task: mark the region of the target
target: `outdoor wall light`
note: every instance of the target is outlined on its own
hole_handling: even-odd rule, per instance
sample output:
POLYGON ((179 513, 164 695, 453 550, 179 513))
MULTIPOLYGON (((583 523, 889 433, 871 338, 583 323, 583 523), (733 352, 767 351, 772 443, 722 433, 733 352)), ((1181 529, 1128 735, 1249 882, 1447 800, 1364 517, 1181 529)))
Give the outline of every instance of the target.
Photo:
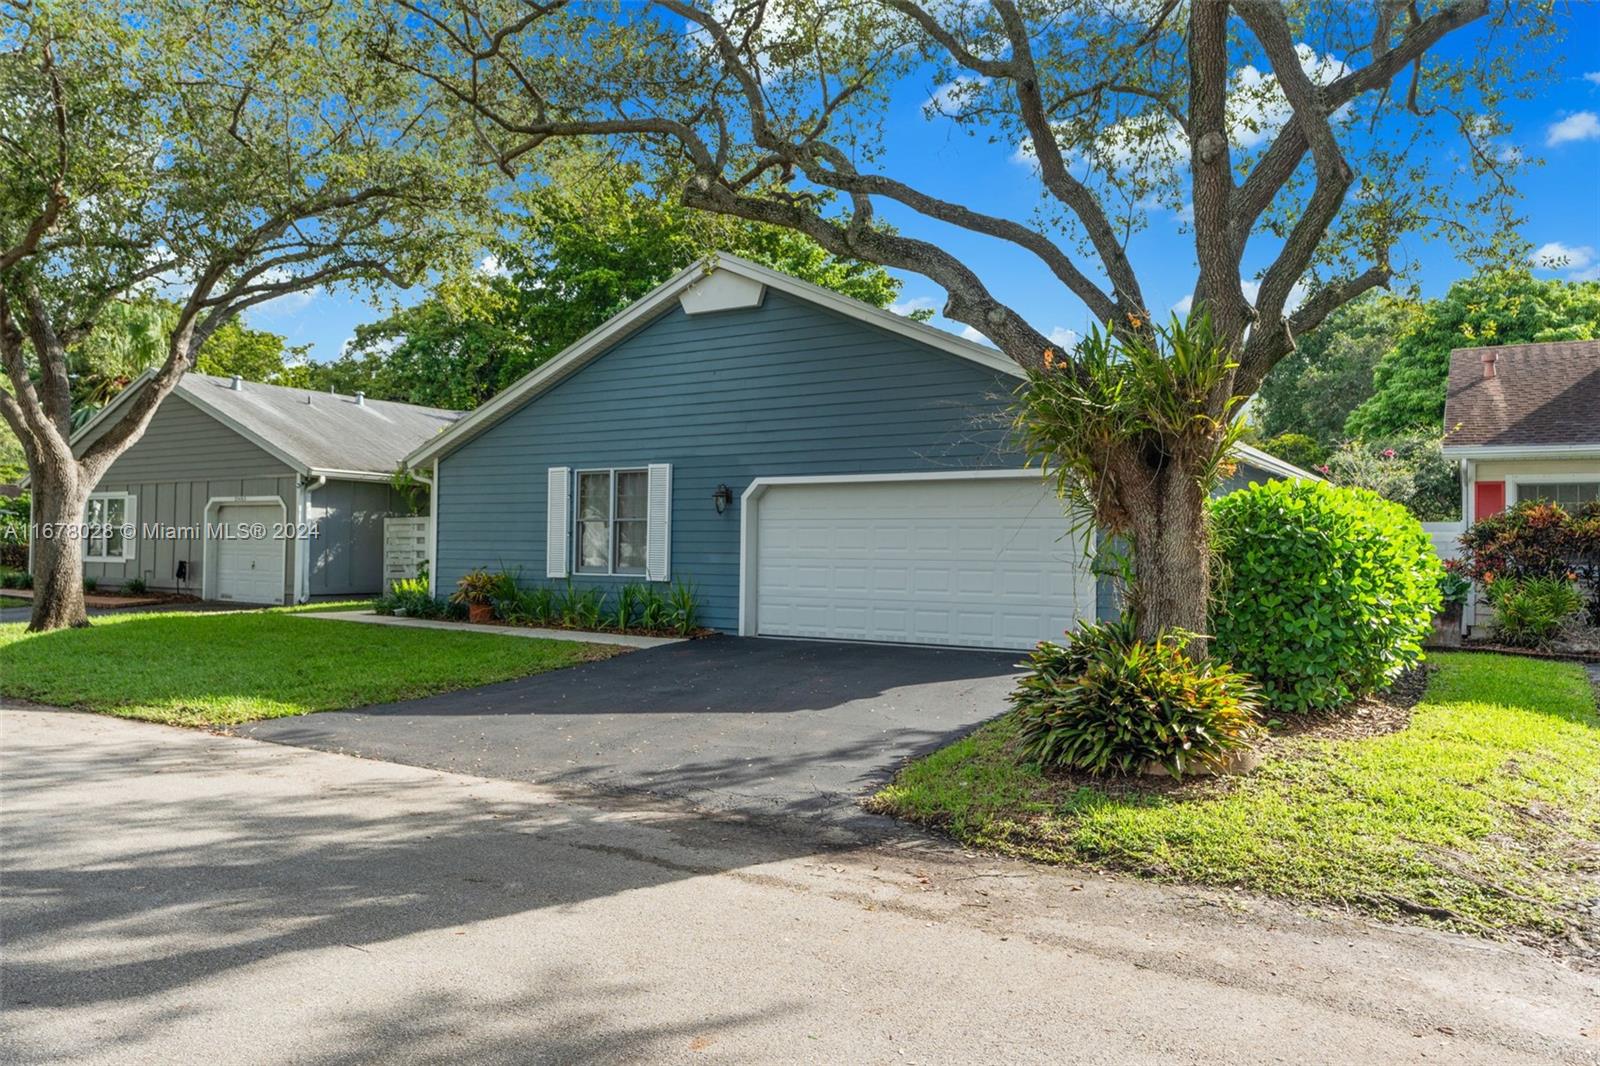
POLYGON ((722 514, 731 505, 733 498, 733 492, 727 484, 719 484, 713 493, 713 501, 717 513, 722 514))

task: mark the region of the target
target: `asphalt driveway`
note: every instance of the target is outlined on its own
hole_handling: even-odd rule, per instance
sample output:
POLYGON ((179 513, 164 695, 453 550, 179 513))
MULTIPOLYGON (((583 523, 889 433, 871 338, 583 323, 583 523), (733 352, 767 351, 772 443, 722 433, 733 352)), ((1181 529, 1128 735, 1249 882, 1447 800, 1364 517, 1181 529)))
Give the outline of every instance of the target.
POLYGON ((685 800, 702 807, 807 825, 869 831, 889 825, 861 811, 856 801, 904 762, 1002 712, 1016 669, 1017 653, 717 637, 642 651, 518 680, 413 701, 257 723, 240 731, 259 739, 457 772, 594 791, 641 793, 685 800))

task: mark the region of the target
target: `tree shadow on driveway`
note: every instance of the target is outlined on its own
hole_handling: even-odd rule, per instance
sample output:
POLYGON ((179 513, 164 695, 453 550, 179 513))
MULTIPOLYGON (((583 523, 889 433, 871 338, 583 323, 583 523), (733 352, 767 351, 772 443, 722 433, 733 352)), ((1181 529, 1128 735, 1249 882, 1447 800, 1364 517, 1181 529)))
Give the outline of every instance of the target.
MULTIPOLYGON (((146 1041, 160 1028, 189 1021, 191 990, 245 984, 236 994, 250 1000, 249 974, 323 952, 330 1003, 355 992, 341 987, 342 964, 364 967, 360 980, 382 989, 386 948, 416 936, 450 937, 455 978, 482 967, 485 993, 518 1001, 529 1025, 547 1026, 557 1003, 581 1014, 603 1000, 613 1028, 547 1033, 562 1062, 614 1056, 619 1047, 648 1048, 663 1032, 629 1024, 616 1000, 661 993, 606 961, 604 932, 596 933, 586 909, 629 894, 813 853, 806 842, 701 814, 563 803, 507 785, 364 764, 339 784, 318 755, 118 722, 149 737, 112 748, 9 739, 4 767, 6 956, 0 1001, 20 1032, 65 1017, 94 1018, 99 1028, 79 1034, 102 1048, 117 1040, 146 1041), (534 913, 550 943, 506 943, 493 932, 534 913), (593 966, 565 980, 557 971, 575 957, 573 937, 593 936, 593 966), (517 981, 490 979, 511 959, 517 981), (538 990, 526 988, 529 971, 538 973, 538 990), (584 981, 604 983, 603 993, 584 989, 584 981)), ((387 1027, 413 1041, 445 1039, 455 1025, 450 1016, 483 1010, 470 979, 463 988, 441 990, 427 1013, 402 1018, 381 998, 364 1019, 359 1000, 339 1015, 361 1048, 387 1027)), ((733 1007, 701 1027, 735 1026, 754 1014, 733 1007)), ((314 1061, 354 1061, 362 1056, 331 1052, 314 1061)), ((383 990, 384 996, 416 993, 412 983, 383 990)), ((67 711, 21 714, 79 719, 67 711)), ((0 1053, 8 1062, 41 1056, 0 1053)))
POLYGON ((1002 712, 1016 673, 1017 653, 718 637, 657 648, 514 681, 394 704, 251 724, 239 731, 253 738, 478 775, 607 792, 637 792, 680 799, 705 808, 806 825, 881 833, 890 823, 859 811, 858 798, 887 779, 905 761, 943 744, 1002 712))

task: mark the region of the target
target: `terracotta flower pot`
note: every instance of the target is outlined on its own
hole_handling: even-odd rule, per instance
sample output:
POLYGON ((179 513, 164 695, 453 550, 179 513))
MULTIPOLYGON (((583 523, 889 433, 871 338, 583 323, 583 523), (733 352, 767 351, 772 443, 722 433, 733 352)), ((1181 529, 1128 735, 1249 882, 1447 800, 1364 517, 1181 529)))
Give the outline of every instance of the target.
POLYGON ((470 603, 468 610, 469 622, 479 624, 493 622, 493 608, 491 604, 483 603, 470 603))

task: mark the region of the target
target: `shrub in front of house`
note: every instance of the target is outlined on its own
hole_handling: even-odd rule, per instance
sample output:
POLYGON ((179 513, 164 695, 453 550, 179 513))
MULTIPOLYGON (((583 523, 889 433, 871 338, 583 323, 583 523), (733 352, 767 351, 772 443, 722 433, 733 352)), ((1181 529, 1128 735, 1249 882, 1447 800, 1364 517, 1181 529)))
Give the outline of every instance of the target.
POLYGON ((388 593, 374 602, 374 610, 376 614, 431 619, 457 620, 466 616, 465 605, 456 604, 445 598, 430 596, 425 578, 399 580, 392 582, 388 593))
POLYGON ((688 636, 700 630, 698 592, 691 582, 680 580, 666 587, 658 583, 630 582, 611 588, 566 583, 523 587, 520 572, 475 570, 464 576, 457 597, 473 595, 492 605, 494 617, 511 625, 551 626, 571 629, 688 636), (471 588, 465 592, 469 577, 471 588))
POLYGON ((1584 600, 1574 580, 1564 575, 1526 578, 1497 577, 1484 587, 1494 615, 1492 629, 1495 639, 1507 645, 1535 648, 1548 647, 1583 612, 1584 600))
POLYGON ((1442 600, 1439 583, 1444 571, 1421 524, 1403 507, 1367 490, 1306 481, 1279 481, 1251 486, 1211 502, 1215 573, 1212 612, 1213 654, 1255 678, 1270 706, 1289 713, 1334 708, 1381 689, 1418 660, 1442 600))
POLYGON ((1040 643, 1028 659, 1029 670, 1011 696, 1024 757, 1047 769, 1074 769, 1094 774, 1139 773, 1152 763, 1175 776, 1224 769, 1235 752, 1248 748, 1260 732, 1258 689, 1248 677, 1206 656, 1191 656, 1185 649, 1189 635, 1174 631, 1151 643, 1137 640, 1131 619, 1081 625, 1064 644, 1040 643))
POLYGON ((1534 579, 1575 580, 1586 605, 1590 624, 1600 626, 1600 501, 1591 501, 1570 512, 1559 504, 1543 501, 1525 501, 1505 511, 1474 523, 1460 538, 1468 576, 1486 586, 1502 579, 1513 582, 1501 591, 1509 591, 1519 583, 1534 579))

